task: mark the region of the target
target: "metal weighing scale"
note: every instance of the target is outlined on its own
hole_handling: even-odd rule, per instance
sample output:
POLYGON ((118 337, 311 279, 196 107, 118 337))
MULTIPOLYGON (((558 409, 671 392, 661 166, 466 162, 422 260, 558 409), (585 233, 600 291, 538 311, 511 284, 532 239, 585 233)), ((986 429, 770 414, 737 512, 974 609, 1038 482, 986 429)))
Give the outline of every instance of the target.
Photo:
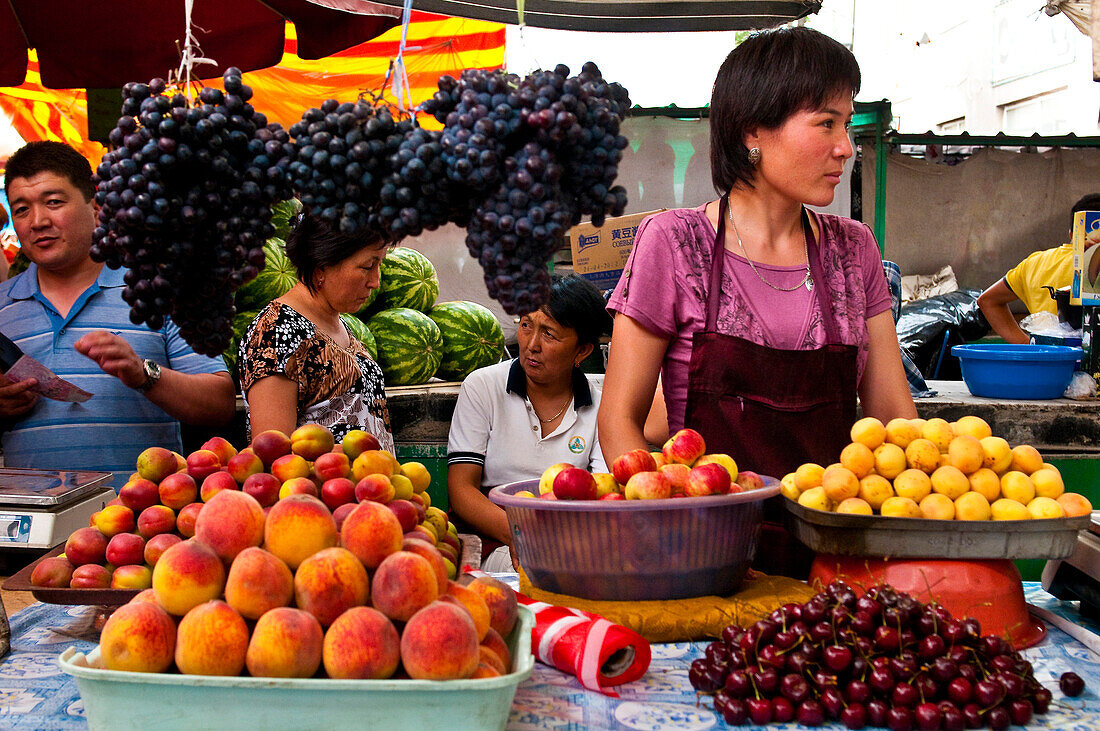
POLYGON ((1047 562, 1041 577, 1042 586, 1053 595, 1064 600, 1080 600, 1080 614, 1090 617, 1100 618, 1100 511, 1094 511, 1088 529, 1080 531, 1073 554, 1065 559, 1047 562))
POLYGON ((87 525, 91 515, 105 506, 117 493, 107 484, 113 475, 109 472, 75 470, 65 471, 0 467, 0 551, 30 549, 47 550, 64 542, 72 531, 87 525))

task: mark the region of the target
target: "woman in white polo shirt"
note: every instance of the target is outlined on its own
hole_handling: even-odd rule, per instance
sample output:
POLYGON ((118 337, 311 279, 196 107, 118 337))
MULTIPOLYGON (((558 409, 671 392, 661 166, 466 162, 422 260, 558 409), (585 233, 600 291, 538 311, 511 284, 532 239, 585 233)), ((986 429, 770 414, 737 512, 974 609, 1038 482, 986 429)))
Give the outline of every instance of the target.
MULTIPOLYGON (((551 465, 564 462, 596 472, 607 472, 597 437, 596 418, 600 400, 600 389, 578 368, 612 326, 601 292, 591 283, 575 275, 555 280, 546 305, 520 319, 517 332, 519 358, 472 372, 462 384, 451 424, 448 447, 448 489, 452 512, 483 538, 483 554, 498 546, 512 544, 504 509, 493 504, 485 495, 491 487, 519 480, 537 478, 551 465)), ((503 548, 494 561, 485 561, 486 570, 507 570, 507 548, 503 548), (505 559, 499 569, 494 564, 501 558, 505 559)))

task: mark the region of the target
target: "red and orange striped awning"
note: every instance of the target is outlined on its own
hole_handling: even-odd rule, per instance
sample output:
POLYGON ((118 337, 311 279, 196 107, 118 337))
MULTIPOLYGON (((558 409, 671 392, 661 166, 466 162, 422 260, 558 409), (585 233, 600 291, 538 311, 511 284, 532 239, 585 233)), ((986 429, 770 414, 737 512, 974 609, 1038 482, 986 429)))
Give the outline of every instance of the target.
MULTIPOLYGON (((283 59, 274 67, 245 73, 244 79, 254 90, 253 105, 271 120, 287 127, 299 120, 303 111, 329 98, 352 101, 362 92, 378 95, 385 101, 396 105, 390 83, 390 69, 400 46, 401 26, 395 27, 379 37, 315 62, 298 58, 296 28, 288 22, 283 59)), ((464 68, 498 69, 504 66, 505 25, 412 11, 403 58, 413 106, 434 94, 438 77, 445 74, 457 76, 464 68)), ((54 90, 42 87, 36 57, 32 55, 25 83, 17 87, 0 87, 0 108, 24 140, 60 140, 81 151, 95 166, 106 150, 102 145, 87 139, 87 103, 84 89, 54 90)), ((429 117, 424 120, 425 125, 436 123, 429 117)), ((231 63, 231 59, 216 59, 231 63)))

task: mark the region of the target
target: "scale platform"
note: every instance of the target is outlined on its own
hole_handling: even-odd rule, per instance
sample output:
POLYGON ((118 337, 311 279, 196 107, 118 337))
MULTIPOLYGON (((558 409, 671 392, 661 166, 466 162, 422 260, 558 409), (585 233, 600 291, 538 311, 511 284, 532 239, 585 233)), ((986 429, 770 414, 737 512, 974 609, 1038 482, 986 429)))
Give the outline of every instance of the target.
POLYGON ((49 549, 64 542, 72 531, 87 525, 91 515, 105 506, 117 493, 107 484, 113 475, 109 472, 78 470, 46 470, 0 467, 0 551, 49 549))
POLYGON ((1093 511, 1089 530, 1082 530, 1078 535, 1077 543, 1072 555, 1062 560, 1048 561, 1042 574, 1041 581, 1042 585, 1049 593, 1063 600, 1080 601, 1080 612, 1084 616, 1100 619, 1100 511, 1093 511))

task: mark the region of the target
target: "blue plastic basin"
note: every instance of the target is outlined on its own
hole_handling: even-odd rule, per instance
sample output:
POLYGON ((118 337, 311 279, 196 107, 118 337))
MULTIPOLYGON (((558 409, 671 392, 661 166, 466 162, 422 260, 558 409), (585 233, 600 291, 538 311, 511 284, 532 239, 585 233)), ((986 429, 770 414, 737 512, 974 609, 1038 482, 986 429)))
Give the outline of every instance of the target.
POLYGON ((1062 396, 1072 377, 1075 364, 1084 355, 1081 347, 1017 344, 968 344, 952 346, 952 353, 959 358, 964 381, 973 396, 1006 399, 1054 399, 1062 396))

